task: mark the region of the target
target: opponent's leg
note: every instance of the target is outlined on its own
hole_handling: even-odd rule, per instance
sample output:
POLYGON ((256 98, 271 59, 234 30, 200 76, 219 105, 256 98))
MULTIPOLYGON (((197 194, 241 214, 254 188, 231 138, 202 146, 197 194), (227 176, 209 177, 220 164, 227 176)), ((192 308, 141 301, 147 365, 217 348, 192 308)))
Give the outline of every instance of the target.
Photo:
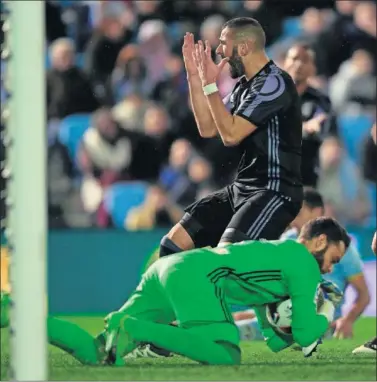
POLYGON ((182 218, 180 222, 174 226, 161 242, 160 257, 190 249, 216 245, 220 238, 222 233, 229 222, 234 212, 230 199, 228 190, 226 189, 215 192, 185 208, 186 213, 182 218))
POLYGON ((51 317, 48 317, 47 322, 47 331, 49 343, 61 349, 70 354, 79 361, 84 364, 91 365, 99 365, 105 357, 104 346, 99 339, 95 338, 86 331, 77 325, 71 322, 51 317))
POLYGON ((117 365, 123 364, 122 357, 130 351, 133 342, 141 342, 148 341, 153 343, 162 348, 202 363, 215 365, 216 364, 223 364, 232 365, 240 363, 240 352, 238 347, 228 342, 212 341, 211 336, 219 337, 223 336, 223 332, 229 324, 225 323, 221 324, 210 324, 204 327, 195 327, 191 329, 184 329, 177 327, 140 320, 130 317, 126 317, 121 323, 121 328, 117 342, 117 365))

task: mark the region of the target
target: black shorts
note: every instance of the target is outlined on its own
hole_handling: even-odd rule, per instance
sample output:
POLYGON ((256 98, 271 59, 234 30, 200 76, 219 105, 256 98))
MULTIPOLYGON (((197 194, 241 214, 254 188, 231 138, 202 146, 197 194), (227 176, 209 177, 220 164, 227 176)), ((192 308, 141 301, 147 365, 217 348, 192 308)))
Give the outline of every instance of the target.
POLYGON ((180 223, 188 233, 194 242, 196 248, 208 246, 217 246, 219 242, 239 242, 245 240, 257 240, 261 239, 272 240, 277 240, 297 215, 301 208, 301 202, 292 202, 288 198, 269 190, 258 190, 250 193, 249 197, 235 207, 232 198, 232 194, 228 186, 217 192, 213 193, 189 206, 185 210, 186 214, 183 217, 180 223))

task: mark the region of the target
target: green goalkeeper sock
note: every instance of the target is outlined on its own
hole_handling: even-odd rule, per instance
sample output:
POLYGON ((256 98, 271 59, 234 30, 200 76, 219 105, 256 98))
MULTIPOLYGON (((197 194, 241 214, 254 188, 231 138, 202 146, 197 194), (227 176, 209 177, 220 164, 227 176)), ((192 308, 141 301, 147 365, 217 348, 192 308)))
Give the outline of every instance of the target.
POLYGON ((216 324, 203 326, 202 330, 197 327, 190 329, 184 329, 168 325, 160 324, 128 317, 123 322, 123 328, 127 335, 131 337, 133 341, 142 342, 149 342, 164 349, 202 363, 215 365, 218 364, 240 364, 240 350, 237 346, 225 341, 218 343, 211 339, 211 335, 212 325, 217 331, 220 327, 224 327, 224 324, 216 324))
POLYGON ((47 322, 48 339, 49 343, 61 349, 70 354, 83 364, 95 365, 100 363, 101 359, 101 355, 100 342, 98 341, 86 331, 77 325, 68 321, 63 320, 52 317, 48 317, 47 322))

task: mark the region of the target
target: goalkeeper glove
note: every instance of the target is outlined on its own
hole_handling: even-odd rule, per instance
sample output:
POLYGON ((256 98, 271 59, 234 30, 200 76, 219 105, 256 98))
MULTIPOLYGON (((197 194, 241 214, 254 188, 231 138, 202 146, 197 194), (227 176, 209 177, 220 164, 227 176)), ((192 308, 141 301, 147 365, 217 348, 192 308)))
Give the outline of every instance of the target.
POLYGON ((324 293, 327 298, 337 306, 342 302, 343 296, 343 292, 339 289, 335 283, 322 279, 320 286, 324 293))

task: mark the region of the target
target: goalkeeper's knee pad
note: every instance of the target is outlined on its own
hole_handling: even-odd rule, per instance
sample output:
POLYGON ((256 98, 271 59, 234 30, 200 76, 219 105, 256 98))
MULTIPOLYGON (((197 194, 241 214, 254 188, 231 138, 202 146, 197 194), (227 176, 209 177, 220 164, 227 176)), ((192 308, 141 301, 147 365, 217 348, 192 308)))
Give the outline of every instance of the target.
POLYGON ((166 236, 164 236, 161 241, 160 246, 160 252, 159 254, 160 258, 162 257, 176 253, 182 252, 184 250, 178 246, 170 239, 166 236))

